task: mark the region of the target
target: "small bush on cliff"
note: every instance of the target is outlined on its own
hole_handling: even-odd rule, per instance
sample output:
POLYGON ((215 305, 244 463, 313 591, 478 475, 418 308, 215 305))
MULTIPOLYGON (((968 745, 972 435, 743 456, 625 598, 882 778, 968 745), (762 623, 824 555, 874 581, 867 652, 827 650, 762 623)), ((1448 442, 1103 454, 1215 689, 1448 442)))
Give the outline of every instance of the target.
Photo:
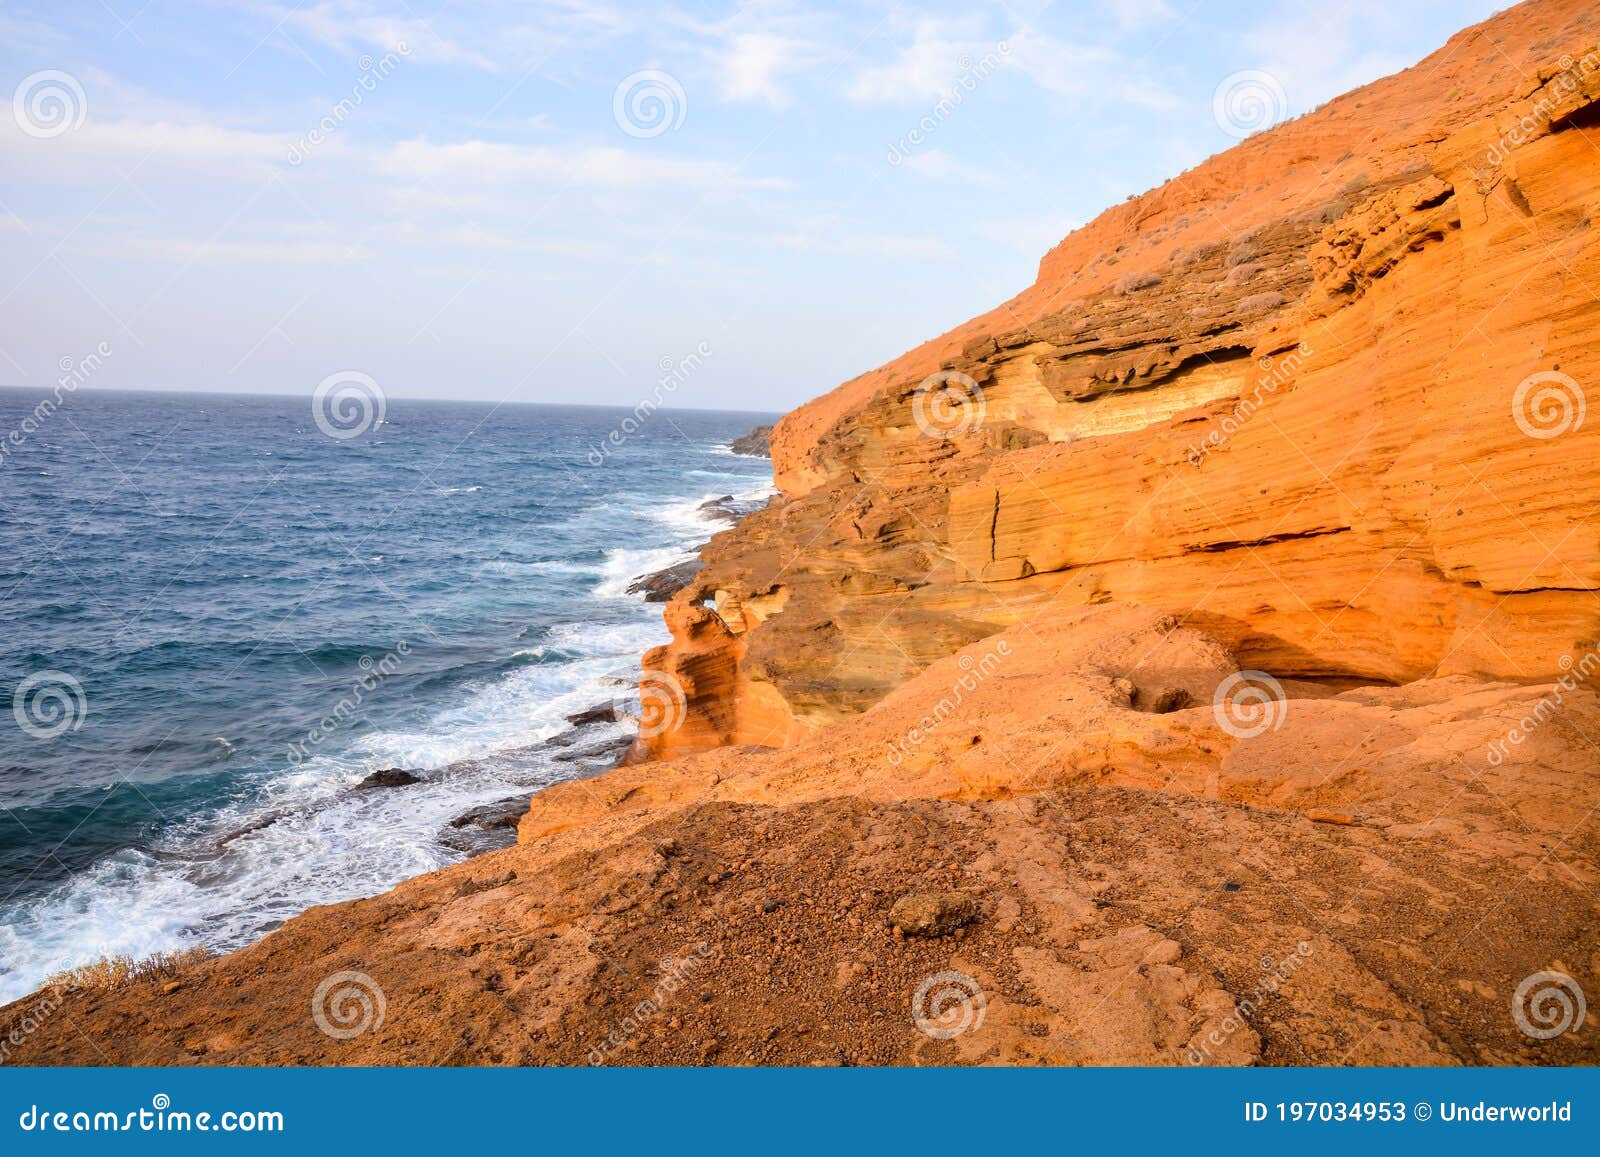
POLYGON ((1152 273, 1129 273, 1120 278, 1114 287, 1114 292, 1120 295, 1124 295, 1161 284, 1162 278, 1152 273))
POLYGON ((53 974, 46 982, 49 987, 109 989, 121 988, 139 982, 172 978, 210 959, 212 954, 201 945, 179 951, 158 952, 138 960, 124 954, 107 956, 85 965, 53 974))

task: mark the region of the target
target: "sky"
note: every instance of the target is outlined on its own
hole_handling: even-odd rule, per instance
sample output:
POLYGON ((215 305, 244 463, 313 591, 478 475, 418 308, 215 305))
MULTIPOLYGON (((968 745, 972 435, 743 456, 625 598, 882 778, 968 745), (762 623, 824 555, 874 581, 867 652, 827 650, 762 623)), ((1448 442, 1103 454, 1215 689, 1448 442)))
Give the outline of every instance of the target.
POLYGON ((1105 208, 1158 184, 1254 131, 1418 60, 1498 5, 1478 0, 1272 0, 1139 0, 658 4, 573 0, 54 0, 0 5, 0 87, 14 98, 0 118, 0 383, 48 391, 70 366, 83 387, 309 394, 333 374, 364 374, 389 397, 666 405, 771 411, 790 408, 1005 300, 1031 282, 1044 251, 1105 208))

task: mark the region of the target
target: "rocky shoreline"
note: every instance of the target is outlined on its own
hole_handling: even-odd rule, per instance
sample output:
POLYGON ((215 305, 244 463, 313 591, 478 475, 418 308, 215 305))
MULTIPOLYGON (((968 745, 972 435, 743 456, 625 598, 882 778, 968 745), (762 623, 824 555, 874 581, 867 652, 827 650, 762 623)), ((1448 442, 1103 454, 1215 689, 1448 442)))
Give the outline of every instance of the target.
MULTIPOLYGON (((636 578, 626 589, 626 593, 640 595, 646 602, 663 603, 693 583, 705 564, 698 557, 636 578)), ((725 495, 708 501, 699 506, 700 513, 711 519, 723 522, 731 529, 741 519, 766 507, 769 500, 742 500, 732 495, 725 495)), ((710 542, 700 546, 702 552, 710 542)), ((757 432, 770 427, 758 427, 757 432)))
POLYGON ((732 441, 729 448, 734 454, 756 457, 770 457, 770 438, 774 429, 774 425, 758 425, 746 434, 732 441))

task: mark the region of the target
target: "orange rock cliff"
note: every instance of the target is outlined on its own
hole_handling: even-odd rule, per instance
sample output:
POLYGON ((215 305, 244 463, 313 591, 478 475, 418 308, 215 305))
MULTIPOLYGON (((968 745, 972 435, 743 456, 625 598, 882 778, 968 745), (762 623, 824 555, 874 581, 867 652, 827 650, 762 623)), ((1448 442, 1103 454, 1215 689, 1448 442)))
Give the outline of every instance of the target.
POLYGON ((711 545, 707 568, 665 615, 674 640, 644 664, 673 677, 689 699, 685 725, 649 741, 658 757, 729 743, 779 744, 865 708, 939 657, 1048 608, 1132 601, 1170 613, 1224 641, 1245 665, 1282 676, 1396 683, 1455 673, 1518 680, 1547 679, 1600 636, 1600 539, 1591 517, 1600 490, 1600 422, 1582 422, 1583 390, 1600 382, 1600 243, 1591 218, 1600 202, 1600 66, 1591 4, 1537 0, 1460 34, 1422 63, 1258 136, 1102 216, 1047 254, 1035 284, 1014 299, 786 416, 771 439, 780 499, 711 545))
POLYGON ((1600 429, 1583 391, 1600 387, 1600 53, 1593 0, 1532 0, 1459 35, 1423 63, 1264 134, 1105 214, 1044 257, 1036 284, 1004 305, 787 415, 770 440, 781 496, 706 547, 705 568, 665 609, 672 641, 646 655, 638 757, 603 775, 556 784, 533 797, 513 846, 407 881, 384 895, 310 910, 246 949, 143 983, 61 986, 0 1010, 0 1027, 30 1024, 17 1064, 1597 1064, 1600 992, 1600 429))

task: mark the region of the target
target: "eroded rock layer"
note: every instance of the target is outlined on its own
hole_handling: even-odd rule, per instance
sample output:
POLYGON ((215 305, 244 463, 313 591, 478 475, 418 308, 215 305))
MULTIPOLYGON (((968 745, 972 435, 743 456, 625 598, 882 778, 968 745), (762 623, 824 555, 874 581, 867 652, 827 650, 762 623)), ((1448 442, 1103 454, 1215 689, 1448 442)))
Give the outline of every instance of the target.
POLYGON ((1036 285, 998 309, 787 416, 771 439, 782 499, 712 544, 707 567, 666 616, 675 638, 645 664, 679 679, 689 700, 688 726, 651 741, 658 756, 724 743, 778 744, 870 705, 941 655, 1051 607, 1138 601, 1214 633, 1248 665, 1289 677, 1343 677, 1390 684, 1455 673, 1516 680, 1546 679, 1600 638, 1600 422, 1584 419, 1585 391, 1600 388, 1600 241, 1591 218, 1600 203, 1600 59, 1590 4, 1536 0, 1459 35, 1429 60, 1261 136, 1106 214, 1046 256, 1036 285))

